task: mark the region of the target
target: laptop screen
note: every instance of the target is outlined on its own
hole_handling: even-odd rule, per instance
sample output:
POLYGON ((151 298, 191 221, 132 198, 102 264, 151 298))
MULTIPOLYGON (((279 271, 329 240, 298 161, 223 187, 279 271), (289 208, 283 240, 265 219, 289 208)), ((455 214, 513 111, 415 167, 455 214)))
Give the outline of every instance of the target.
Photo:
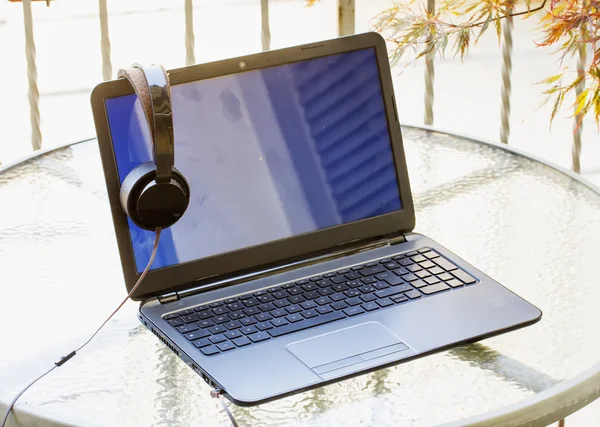
MULTIPOLYGON (((189 181, 191 192, 190 204, 184 216, 172 227, 163 231, 153 270, 396 211, 402 208, 374 48, 350 52, 181 84, 172 87, 175 142, 175 165, 189 181)), ((132 169, 143 162, 153 161, 151 143, 143 111, 135 94, 105 100, 118 173, 121 183, 132 169)), ((137 271, 141 272, 149 259, 154 240, 154 233, 139 228, 129 221, 129 227, 137 271)))

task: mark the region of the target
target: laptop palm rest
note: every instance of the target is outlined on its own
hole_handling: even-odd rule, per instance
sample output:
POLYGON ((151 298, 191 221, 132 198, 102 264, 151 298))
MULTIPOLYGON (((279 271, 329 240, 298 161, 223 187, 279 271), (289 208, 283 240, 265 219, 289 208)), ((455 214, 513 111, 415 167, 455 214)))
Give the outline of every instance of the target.
POLYGON ((360 363, 366 362, 381 357, 408 350, 407 346, 396 336, 381 324, 377 322, 366 322, 358 325, 290 344, 286 347, 288 351, 318 375, 325 379, 332 377, 335 371, 360 363))

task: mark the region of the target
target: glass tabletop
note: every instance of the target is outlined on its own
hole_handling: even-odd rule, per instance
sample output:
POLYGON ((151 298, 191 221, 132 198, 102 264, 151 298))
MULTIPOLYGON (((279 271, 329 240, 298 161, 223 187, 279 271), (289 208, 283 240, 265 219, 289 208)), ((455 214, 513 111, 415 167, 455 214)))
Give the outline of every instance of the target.
MULTIPOLYGON (((496 147, 441 133, 405 128, 403 132, 417 217, 416 231, 431 237, 540 308, 545 314, 537 325, 254 407, 244 408, 228 404, 241 426, 284 425, 366 425, 431 426, 459 420, 512 405, 567 381, 599 361, 600 350, 600 288, 597 284, 597 256, 600 243, 600 196, 582 183, 548 166, 496 147)), ((0 177, 0 266, 2 297, 0 305, 0 402, 7 403, 20 388, 88 337, 126 294, 96 141, 89 141, 58 150, 6 170, 0 177)), ((16 407, 70 425, 125 426, 151 426, 230 425, 229 421, 203 380, 137 321, 137 303, 129 302, 86 349, 33 387, 16 407)))

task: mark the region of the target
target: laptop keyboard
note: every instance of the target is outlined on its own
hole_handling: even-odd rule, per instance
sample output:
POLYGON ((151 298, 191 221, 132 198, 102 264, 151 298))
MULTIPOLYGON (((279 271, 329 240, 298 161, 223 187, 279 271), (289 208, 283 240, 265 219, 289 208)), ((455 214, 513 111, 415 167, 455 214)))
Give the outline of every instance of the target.
POLYGON ((211 356, 346 318, 357 316, 373 311, 408 303, 415 300, 476 283, 475 279, 435 251, 429 248, 423 248, 344 269, 217 301, 164 316, 167 321, 207 356, 211 356))

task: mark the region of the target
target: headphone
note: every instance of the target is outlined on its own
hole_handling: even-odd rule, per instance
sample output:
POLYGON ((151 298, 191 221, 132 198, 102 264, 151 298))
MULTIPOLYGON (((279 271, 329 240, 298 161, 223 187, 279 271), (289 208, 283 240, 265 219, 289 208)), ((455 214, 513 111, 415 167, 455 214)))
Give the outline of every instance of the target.
POLYGON ((143 229, 152 230, 170 227, 182 217, 188 206, 190 198, 190 189, 187 180, 174 166, 174 139, 171 89, 168 74, 161 65, 147 65, 133 64, 131 68, 119 70, 118 78, 125 78, 130 82, 142 105, 150 131, 153 150, 153 161, 143 163, 135 167, 126 177, 121 186, 120 197, 122 207, 133 223, 143 229))

